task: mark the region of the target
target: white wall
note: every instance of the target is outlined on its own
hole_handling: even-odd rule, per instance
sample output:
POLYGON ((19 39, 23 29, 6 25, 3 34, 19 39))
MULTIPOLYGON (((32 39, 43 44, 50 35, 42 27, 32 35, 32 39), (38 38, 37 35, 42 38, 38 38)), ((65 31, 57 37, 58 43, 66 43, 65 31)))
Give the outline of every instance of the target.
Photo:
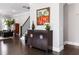
POLYGON ((64 17, 62 16, 63 14, 62 14, 59 16, 59 12, 62 13, 64 12, 61 10, 63 6, 60 5, 56 3, 54 4, 53 3, 49 3, 49 4, 48 3, 44 3, 42 4, 42 3, 37 3, 37 4, 30 4, 31 9, 30 9, 30 29, 32 24, 32 21, 34 21, 35 22, 35 27, 36 27, 36 29, 38 29, 38 30, 44 30, 44 26, 37 26, 37 24, 36 23, 37 21, 36 21, 36 11, 37 9, 45 8, 45 7, 50 7, 50 25, 51 25, 51 30, 53 30, 53 36, 52 37, 53 37, 53 47, 52 47, 54 51, 57 51, 58 52, 63 49, 63 34, 62 35, 63 31, 62 31, 63 29, 62 29, 63 27, 61 25, 64 25, 62 24, 63 21, 62 21, 63 19, 61 17, 64 17), (60 25, 60 22, 61 22, 61 25, 60 25), (59 11, 60 9, 61 11, 59 11), (60 28, 60 27, 62 27, 60 28), (61 17, 60 16, 61 16, 61 17), (61 45, 61 46, 60 46, 61 45))
POLYGON ((25 20, 26 21, 30 14, 29 11, 27 12, 22 13, 14 15, 13 16, 14 20, 15 18, 15 22, 20 24, 20 26, 24 24, 25 20))
POLYGON ((2 18, 0 18, 0 30, 2 30, 2 18))
MULTIPOLYGON (((65 41, 72 42, 74 45, 74 43, 78 43, 79 46, 79 4, 78 3, 74 4, 76 3, 72 4, 74 3, 70 4, 68 4, 68 8, 67 6, 68 10, 67 13, 68 11, 68 30, 65 32, 68 32, 68 40, 65 41)), ((65 20, 66 22, 66 19, 65 20)))
POLYGON ((60 50, 62 50, 62 47, 64 49, 63 41, 64 43, 63 38, 63 27, 64 17, 64 13, 63 15, 64 11, 62 10, 64 10, 63 6, 64 8, 64 4, 62 3, 60 3, 59 6, 59 38, 60 46, 60 50))
POLYGON ((65 4, 64 7, 64 42, 67 41, 68 41, 68 4, 65 4))

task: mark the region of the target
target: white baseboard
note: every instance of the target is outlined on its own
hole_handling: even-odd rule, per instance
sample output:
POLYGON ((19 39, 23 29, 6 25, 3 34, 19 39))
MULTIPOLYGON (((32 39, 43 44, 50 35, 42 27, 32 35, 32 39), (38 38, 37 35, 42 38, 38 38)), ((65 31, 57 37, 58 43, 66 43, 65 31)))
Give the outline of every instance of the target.
MULTIPOLYGON (((66 41, 65 40, 64 45, 69 44, 70 45, 79 46, 79 43, 75 42, 66 41)), ((62 46, 59 48, 53 47, 53 51, 60 52, 65 48, 62 46)))
POLYGON ((54 47, 53 46, 53 51, 60 52, 65 48, 62 47, 58 48, 54 47))
POLYGON ((79 46, 79 43, 75 42, 66 41, 65 40, 64 45, 69 44, 70 45, 79 46))
POLYGON ((64 45, 66 45, 68 41, 66 41, 65 40, 64 45))

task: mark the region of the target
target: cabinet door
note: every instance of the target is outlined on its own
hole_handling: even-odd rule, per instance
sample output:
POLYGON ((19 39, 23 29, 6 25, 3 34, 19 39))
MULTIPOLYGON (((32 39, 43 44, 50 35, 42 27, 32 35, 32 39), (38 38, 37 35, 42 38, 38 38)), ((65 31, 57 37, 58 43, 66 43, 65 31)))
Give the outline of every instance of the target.
POLYGON ((37 47, 41 49, 41 40, 39 38, 35 41, 37 42, 37 47))
POLYGON ((33 39, 32 44, 33 47, 36 47, 37 43, 36 44, 36 39, 33 39))
POLYGON ((27 45, 31 45, 31 38, 28 38, 27 43, 27 45))
POLYGON ((41 39, 41 47, 43 50, 47 50, 47 46, 48 48, 47 43, 47 39, 41 39))
POLYGON ((39 38, 37 39, 38 38, 34 38, 33 40, 33 44, 32 42, 33 47, 38 48, 42 49, 41 48, 41 42, 39 38))

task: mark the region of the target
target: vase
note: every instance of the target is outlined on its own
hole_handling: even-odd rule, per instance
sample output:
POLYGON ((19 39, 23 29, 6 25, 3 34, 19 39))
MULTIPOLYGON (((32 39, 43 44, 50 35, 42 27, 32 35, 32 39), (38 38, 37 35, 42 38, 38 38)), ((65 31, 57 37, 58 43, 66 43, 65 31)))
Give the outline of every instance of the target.
POLYGON ((32 25, 32 30, 36 29, 35 28, 34 22, 32 25))

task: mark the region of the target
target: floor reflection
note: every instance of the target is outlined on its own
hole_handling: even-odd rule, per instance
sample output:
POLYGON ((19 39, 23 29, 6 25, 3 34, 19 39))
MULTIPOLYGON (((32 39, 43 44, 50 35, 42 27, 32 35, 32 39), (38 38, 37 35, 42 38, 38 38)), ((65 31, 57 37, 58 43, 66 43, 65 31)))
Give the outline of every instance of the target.
MULTIPOLYGON (((7 39, 7 40, 2 40, 0 41, 0 53, 1 55, 48 55, 48 53, 45 52, 35 48, 28 48, 28 46, 25 44, 25 40, 21 40, 19 38, 14 38, 14 39, 7 39)), ((50 53, 49 53, 50 54, 50 53)), ((51 54, 52 54, 52 53, 51 54)))
POLYGON ((1 53, 2 55, 6 55, 8 52, 8 47, 2 40, 0 44, 1 44, 1 53))

